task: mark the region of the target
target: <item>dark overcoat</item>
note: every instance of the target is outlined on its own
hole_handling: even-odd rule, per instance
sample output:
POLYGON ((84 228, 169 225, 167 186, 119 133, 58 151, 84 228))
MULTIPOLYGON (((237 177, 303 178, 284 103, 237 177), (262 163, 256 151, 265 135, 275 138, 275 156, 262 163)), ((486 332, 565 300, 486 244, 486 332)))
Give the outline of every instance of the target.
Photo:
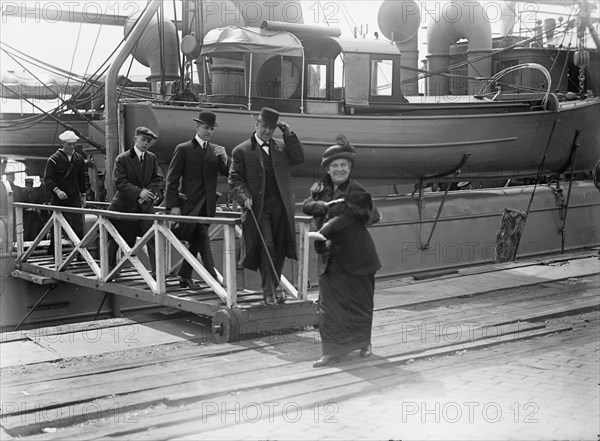
POLYGON ((322 181, 313 186, 313 195, 303 202, 303 212, 314 217, 319 231, 331 242, 330 249, 319 254, 321 260, 320 275, 326 272, 331 252, 334 252, 342 267, 351 274, 360 275, 374 274, 381 266, 374 243, 366 226, 375 223, 380 220, 380 215, 371 198, 362 185, 355 180, 351 179, 340 185, 334 193, 333 188, 327 188, 331 181, 327 179, 324 186, 322 181), (325 202, 340 198, 348 200, 355 195, 359 195, 353 199, 352 207, 337 207, 326 208, 325 202))
POLYGON ((163 179, 158 172, 158 164, 156 156, 152 152, 146 151, 143 168, 133 147, 117 156, 115 160, 114 173, 114 180, 117 191, 110 203, 109 210, 130 213, 154 213, 154 204, 150 202, 140 204, 138 201, 140 193, 145 187, 157 195, 163 179))
POLYGON ((180 207, 182 215, 186 215, 192 212, 204 196, 206 209, 205 215, 210 217, 215 216, 217 196, 217 178, 219 173, 227 177, 231 161, 229 157, 226 163, 214 153, 215 144, 209 143, 204 153, 196 138, 176 146, 167 174, 165 198, 165 204, 166 208, 180 207), (180 192, 186 195, 187 200, 182 203, 179 198, 180 192))
MULTIPOLYGON (((252 211, 260 224, 264 204, 265 172, 262 152, 253 133, 250 138, 234 148, 232 155, 232 163, 229 175, 229 182, 235 199, 242 207, 242 229, 243 246, 241 260, 244 267, 253 270, 258 270, 260 263, 260 238, 257 232, 257 226, 251 214, 244 206, 245 200, 249 198, 253 199, 252 211)), ((293 132, 289 135, 283 137, 283 141, 270 139, 270 152, 277 184, 285 210, 287 222, 287 229, 284 243, 275 243, 276 255, 284 255, 289 258, 298 259, 297 251, 294 215, 295 215, 294 198, 292 190, 292 182, 291 167, 304 162, 304 150, 301 142, 293 132)))

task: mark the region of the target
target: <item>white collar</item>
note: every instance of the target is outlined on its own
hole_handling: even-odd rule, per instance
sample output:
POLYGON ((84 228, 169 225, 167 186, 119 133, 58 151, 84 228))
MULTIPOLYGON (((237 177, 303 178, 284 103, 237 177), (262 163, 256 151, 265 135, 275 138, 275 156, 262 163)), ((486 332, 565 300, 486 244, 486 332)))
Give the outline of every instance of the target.
MULTIPOLYGON (((262 146, 261 147, 266 143, 260 139, 255 132, 254 137, 255 135, 255 139, 257 142, 258 146, 262 146)), ((267 146, 269 146, 270 145, 269 141, 266 142, 267 146)))
POLYGON ((205 143, 207 143, 209 142, 202 139, 196 134, 195 138, 198 143, 199 144, 201 148, 205 148, 205 143))
POLYGON ((140 150, 140 149, 135 146, 134 145, 134 149, 138 158, 142 158, 140 157, 142 156, 144 152, 140 150))

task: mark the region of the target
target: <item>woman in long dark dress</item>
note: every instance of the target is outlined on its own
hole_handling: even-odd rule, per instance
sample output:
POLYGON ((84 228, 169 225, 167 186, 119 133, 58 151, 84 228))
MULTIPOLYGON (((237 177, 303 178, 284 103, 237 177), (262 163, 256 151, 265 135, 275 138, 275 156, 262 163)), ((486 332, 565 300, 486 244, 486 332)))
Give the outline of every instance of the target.
POLYGON ((318 231, 309 234, 315 241, 315 247, 320 257, 319 287, 320 291, 318 313, 323 356, 313 363, 314 367, 331 365, 340 361, 343 356, 357 349, 362 357, 371 356, 371 333, 373 313, 374 275, 381 266, 373 241, 366 227, 380 219, 371 197, 359 183, 349 177, 355 158, 355 152, 351 146, 333 145, 326 150, 322 158, 322 164, 328 174, 311 188, 311 196, 303 202, 303 211, 307 214, 314 216, 318 231))

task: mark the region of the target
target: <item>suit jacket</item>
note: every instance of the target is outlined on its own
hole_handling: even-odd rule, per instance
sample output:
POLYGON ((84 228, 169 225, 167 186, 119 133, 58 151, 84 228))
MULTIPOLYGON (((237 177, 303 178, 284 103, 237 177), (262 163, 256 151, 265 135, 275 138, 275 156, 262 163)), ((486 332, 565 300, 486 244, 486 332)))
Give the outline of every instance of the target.
MULTIPOLYGON (((229 176, 229 181, 233 196, 242 207, 246 199, 253 198, 252 210, 260 223, 264 203, 265 171, 262 152, 253 133, 250 138, 234 148, 232 155, 232 163, 229 176)), ((283 137, 283 142, 271 138, 270 145, 271 158, 277 184, 285 209, 288 227, 284 244, 275 244, 278 251, 284 249, 286 257, 297 259, 296 237, 294 216, 295 212, 294 199, 292 189, 292 179, 290 167, 304 162, 304 152, 303 145, 294 133, 283 137)), ((260 263, 260 240, 254 220, 248 210, 242 208, 242 229, 245 255, 242 256, 242 264, 249 269, 256 270, 260 263)))
POLYGON ((156 156, 152 152, 146 151, 143 169, 134 148, 131 149, 122 153, 115 158, 114 178, 117 191, 113 198, 108 210, 132 213, 154 213, 154 205, 151 201, 141 204, 137 201, 141 192, 145 187, 157 195, 163 179, 158 173, 158 164, 156 156))
POLYGON ((380 218, 380 214, 367 193, 368 199, 349 210, 345 210, 331 218, 327 219, 333 208, 326 208, 324 202, 355 193, 364 192, 364 188, 355 180, 349 179, 346 183, 342 184, 335 193, 326 190, 315 194, 303 202, 303 210, 306 214, 313 215, 320 232, 331 242, 330 250, 319 254, 322 263, 320 275, 326 271, 331 254, 334 253, 342 266, 347 272, 358 275, 374 274, 381 266, 373 241, 367 229, 368 224, 376 223, 380 218))
POLYGON ((210 217, 215 216, 217 196, 217 178, 219 173, 227 177, 229 171, 230 159, 225 162, 214 153, 215 144, 209 143, 204 152, 195 137, 191 140, 176 146, 168 171, 166 182, 165 204, 166 208, 180 207, 183 215, 191 213, 201 200, 205 196, 205 215, 210 217), (187 200, 182 204, 179 200, 179 191, 187 196, 187 200))

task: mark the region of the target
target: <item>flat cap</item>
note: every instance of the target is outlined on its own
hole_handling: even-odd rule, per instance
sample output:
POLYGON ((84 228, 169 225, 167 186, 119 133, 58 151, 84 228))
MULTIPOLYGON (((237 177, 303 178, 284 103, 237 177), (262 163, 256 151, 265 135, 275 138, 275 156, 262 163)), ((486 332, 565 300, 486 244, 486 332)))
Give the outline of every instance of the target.
POLYGON ((142 127, 137 127, 135 131, 135 135, 142 135, 155 140, 157 139, 157 135, 149 129, 141 126, 142 127))

